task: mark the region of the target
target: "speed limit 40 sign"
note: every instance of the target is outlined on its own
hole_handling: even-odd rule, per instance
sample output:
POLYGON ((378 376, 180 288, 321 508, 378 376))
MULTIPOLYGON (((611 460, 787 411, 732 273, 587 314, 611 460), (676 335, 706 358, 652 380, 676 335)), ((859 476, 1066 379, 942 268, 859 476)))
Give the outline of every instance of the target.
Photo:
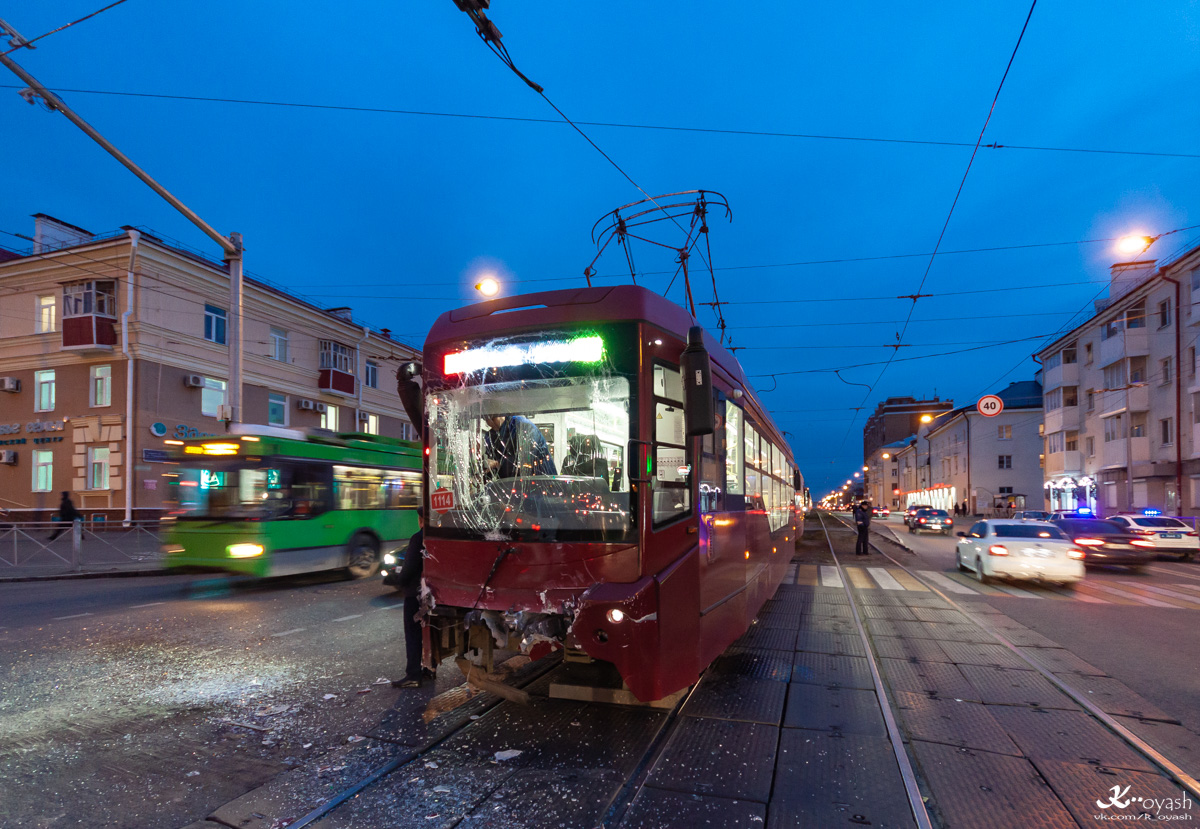
POLYGON ((1003 401, 997 395, 988 395, 981 398, 977 404, 977 409, 979 413, 986 417, 994 417, 1000 414, 1003 410, 1003 401))

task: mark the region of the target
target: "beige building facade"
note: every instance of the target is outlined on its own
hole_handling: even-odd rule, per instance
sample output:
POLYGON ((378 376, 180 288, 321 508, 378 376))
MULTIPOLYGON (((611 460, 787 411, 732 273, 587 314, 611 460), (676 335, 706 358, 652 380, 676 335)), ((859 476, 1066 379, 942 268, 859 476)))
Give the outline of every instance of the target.
MULTIPOLYGON (((229 276, 226 266, 150 234, 129 228, 99 236, 39 213, 32 252, 0 256, 0 508, 19 518, 43 519, 58 506, 61 491, 68 491, 85 514, 111 520, 156 518, 163 509, 167 475, 164 440, 227 432, 229 380, 229 276)), ((243 305, 243 422, 299 428, 323 427, 342 432, 361 431, 413 440, 416 435, 396 397, 393 374, 398 363, 420 356, 412 347, 353 321, 347 308, 323 309, 264 282, 246 278, 243 305)))
POLYGON ((1112 266, 1108 298, 1097 302, 1097 314, 1038 353, 1043 364, 1045 404, 1045 485, 1051 509, 1091 508, 1101 514, 1156 509, 1171 515, 1200 516, 1200 385, 1197 381, 1196 347, 1200 326, 1200 246, 1160 266, 1151 260, 1122 263, 1112 266))

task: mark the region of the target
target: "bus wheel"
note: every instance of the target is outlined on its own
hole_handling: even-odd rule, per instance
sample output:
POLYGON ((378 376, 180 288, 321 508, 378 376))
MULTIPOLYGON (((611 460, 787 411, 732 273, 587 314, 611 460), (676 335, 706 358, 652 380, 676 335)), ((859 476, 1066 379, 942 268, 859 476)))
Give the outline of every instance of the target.
POLYGON ((346 571, 349 578, 359 579, 371 576, 375 571, 378 565, 378 544, 371 536, 365 533, 360 533, 353 538, 349 546, 346 571))

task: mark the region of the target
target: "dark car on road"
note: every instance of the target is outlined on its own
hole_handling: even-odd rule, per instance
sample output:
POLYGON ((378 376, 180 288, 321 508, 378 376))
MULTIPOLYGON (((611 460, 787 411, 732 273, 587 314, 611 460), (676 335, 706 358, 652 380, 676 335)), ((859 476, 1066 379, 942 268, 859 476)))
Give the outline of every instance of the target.
POLYGON ((917 513, 922 510, 928 509, 932 509, 932 505, 924 504, 915 504, 910 506, 906 509, 903 520, 905 524, 911 528, 917 513))
POLYGON ((1117 523, 1101 519, 1062 518, 1053 522, 1085 553, 1084 563, 1089 566, 1106 565, 1121 565, 1128 566, 1137 571, 1156 558, 1155 544, 1129 532, 1127 528, 1117 523))
POLYGON ((922 531, 929 531, 938 532, 944 535, 950 535, 953 528, 953 520, 946 510, 936 509, 922 509, 917 511, 909 525, 910 534, 922 531))

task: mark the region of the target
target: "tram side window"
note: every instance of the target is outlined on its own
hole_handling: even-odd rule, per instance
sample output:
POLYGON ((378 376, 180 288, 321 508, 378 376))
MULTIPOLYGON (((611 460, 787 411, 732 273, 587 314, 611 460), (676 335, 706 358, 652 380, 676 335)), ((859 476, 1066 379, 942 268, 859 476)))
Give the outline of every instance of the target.
POLYGON ((655 480, 653 502, 653 520, 656 526, 688 512, 691 510, 688 462, 684 439, 684 420, 682 407, 656 401, 655 458, 655 480))
POLYGON ((742 437, 743 423, 743 411, 728 399, 725 403, 725 430, 724 441, 726 474, 725 479, 726 493, 733 495, 743 494, 743 441, 742 437))

